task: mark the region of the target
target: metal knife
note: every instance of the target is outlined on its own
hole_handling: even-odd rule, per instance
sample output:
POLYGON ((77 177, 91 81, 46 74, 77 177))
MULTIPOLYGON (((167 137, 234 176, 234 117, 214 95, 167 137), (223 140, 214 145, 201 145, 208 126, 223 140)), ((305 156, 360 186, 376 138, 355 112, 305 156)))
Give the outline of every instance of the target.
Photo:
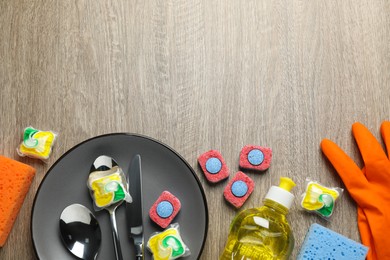
POLYGON ((129 186, 129 192, 132 197, 132 203, 126 203, 126 215, 128 227, 130 233, 130 237, 134 243, 136 255, 136 260, 142 260, 143 258, 144 245, 143 226, 142 186, 141 158, 138 154, 133 157, 127 177, 127 181, 129 186))

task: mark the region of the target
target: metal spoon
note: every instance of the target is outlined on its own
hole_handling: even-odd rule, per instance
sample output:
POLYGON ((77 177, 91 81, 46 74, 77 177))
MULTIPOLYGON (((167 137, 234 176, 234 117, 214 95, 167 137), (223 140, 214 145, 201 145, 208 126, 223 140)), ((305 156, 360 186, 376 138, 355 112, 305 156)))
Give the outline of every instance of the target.
MULTIPOLYGON (((115 251, 116 260, 123 260, 120 243, 117 227, 116 220, 115 212, 118 206, 122 204, 123 200, 120 200, 120 201, 105 208, 108 211, 110 215, 110 220, 112 229, 112 233, 115 251)), ((90 173, 97 171, 104 171, 115 172, 119 166, 118 165, 114 159, 108 156, 102 155, 97 158, 96 159, 92 165, 90 171, 90 173)))
POLYGON ((99 224, 94 216, 88 208, 80 204, 71 204, 62 211, 60 218, 60 232, 62 240, 69 251, 79 258, 86 260, 94 260, 96 257, 101 244, 101 230, 99 224))

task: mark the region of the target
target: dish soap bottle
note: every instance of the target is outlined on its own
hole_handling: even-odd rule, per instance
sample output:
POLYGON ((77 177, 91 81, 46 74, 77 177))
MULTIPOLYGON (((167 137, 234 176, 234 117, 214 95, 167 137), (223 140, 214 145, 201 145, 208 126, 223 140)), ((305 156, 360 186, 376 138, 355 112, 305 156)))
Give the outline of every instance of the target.
POLYGON ((290 191, 296 185, 291 179, 286 177, 281 177, 279 186, 272 186, 269 190, 263 202, 265 204, 259 208, 248 209, 241 212, 234 218, 230 226, 230 231, 224 251, 219 260, 250 260, 288 259, 294 246, 294 239, 292 231, 288 222, 287 223, 286 215, 292 204, 294 196, 290 191))

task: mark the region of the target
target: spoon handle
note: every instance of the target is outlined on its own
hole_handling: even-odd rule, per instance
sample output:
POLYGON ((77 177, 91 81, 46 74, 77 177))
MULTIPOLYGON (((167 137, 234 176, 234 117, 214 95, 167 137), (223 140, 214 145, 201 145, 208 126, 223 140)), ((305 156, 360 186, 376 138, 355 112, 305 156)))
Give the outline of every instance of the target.
POLYGON ((113 211, 110 211, 110 220, 112 228, 112 232, 114 244, 116 259, 117 260, 123 260, 122 254, 119 237, 116 223, 115 210, 111 210, 113 211))

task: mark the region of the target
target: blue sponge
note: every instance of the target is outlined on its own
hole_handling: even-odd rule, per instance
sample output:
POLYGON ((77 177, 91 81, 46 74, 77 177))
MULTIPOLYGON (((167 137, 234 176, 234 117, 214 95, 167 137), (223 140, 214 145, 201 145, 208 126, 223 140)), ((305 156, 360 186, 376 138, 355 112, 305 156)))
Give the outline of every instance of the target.
POLYGON ((297 260, 307 259, 310 260, 334 260, 350 259, 359 260, 359 259, 364 260, 366 256, 368 251, 367 247, 342 235, 335 232, 320 225, 315 223, 311 225, 298 255, 297 260))

